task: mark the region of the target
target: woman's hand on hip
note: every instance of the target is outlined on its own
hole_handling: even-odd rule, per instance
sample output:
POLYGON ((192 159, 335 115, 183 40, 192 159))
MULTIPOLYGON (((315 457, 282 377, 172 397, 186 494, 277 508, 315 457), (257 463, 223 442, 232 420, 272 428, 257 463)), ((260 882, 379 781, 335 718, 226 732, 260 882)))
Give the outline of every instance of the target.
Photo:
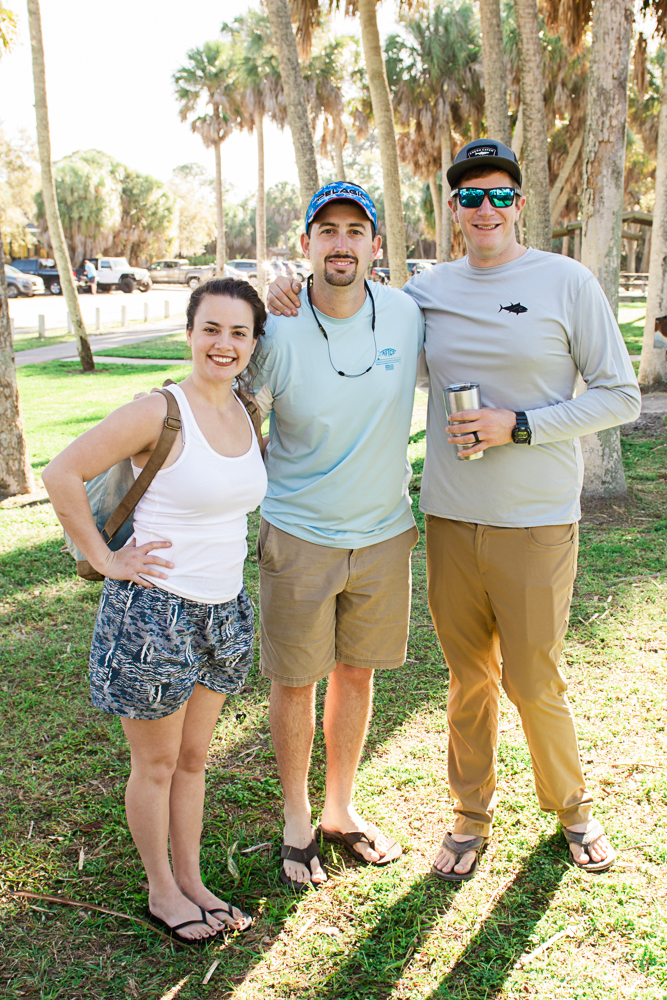
POLYGON ((152 588, 153 584, 141 578, 139 574, 146 576, 152 576, 159 579, 167 579, 168 575, 155 567, 175 568, 173 563, 150 553, 154 550, 171 547, 171 541, 153 541, 137 547, 134 538, 131 543, 116 551, 110 551, 104 563, 99 570, 103 575, 112 579, 129 580, 147 588, 152 588))

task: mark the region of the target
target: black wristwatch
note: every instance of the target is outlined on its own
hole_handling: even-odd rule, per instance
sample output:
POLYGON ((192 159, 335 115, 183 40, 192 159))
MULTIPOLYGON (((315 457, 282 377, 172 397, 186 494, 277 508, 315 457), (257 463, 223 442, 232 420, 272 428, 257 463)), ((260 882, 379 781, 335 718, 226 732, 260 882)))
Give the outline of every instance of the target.
POLYGON ((514 443, 521 444, 531 444, 532 434, 526 413, 523 411, 516 412, 516 424, 512 431, 512 439, 514 443))

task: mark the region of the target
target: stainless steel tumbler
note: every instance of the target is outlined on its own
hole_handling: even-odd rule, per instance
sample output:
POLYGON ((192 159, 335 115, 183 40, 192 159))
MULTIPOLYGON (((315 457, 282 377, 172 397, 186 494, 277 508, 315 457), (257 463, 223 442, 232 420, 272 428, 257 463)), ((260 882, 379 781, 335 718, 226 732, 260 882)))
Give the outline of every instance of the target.
MULTIPOLYGON (((444 387, 444 400, 447 416, 459 411, 481 408, 480 387, 478 383, 462 383, 444 387)), ((457 460, 471 460, 484 457, 484 451, 469 455, 462 455, 457 446, 457 460)), ((468 433, 464 430, 465 424, 458 424, 462 435, 468 433)), ((450 442, 456 446, 458 435, 453 435, 450 442)), ((469 443, 461 447, 470 447, 469 443)))

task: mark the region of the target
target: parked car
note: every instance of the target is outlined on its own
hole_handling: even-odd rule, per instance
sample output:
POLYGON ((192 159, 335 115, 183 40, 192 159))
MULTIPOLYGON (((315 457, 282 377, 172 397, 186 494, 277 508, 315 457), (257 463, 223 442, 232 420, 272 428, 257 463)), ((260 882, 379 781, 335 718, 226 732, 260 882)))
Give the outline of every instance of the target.
MULTIPOLYGON (((50 259, 27 258, 12 260, 11 266, 26 275, 30 275, 41 279, 45 288, 52 294, 57 295, 61 294, 62 290, 59 274, 54 261, 50 259)), ((73 274, 76 280, 76 276, 73 270, 73 274)))
MULTIPOLYGON (((252 285, 256 285, 257 281, 257 260, 234 260, 229 262, 230 266, 241 272, 243 277, 252 285)), ((278 276, 276 271, 270 262, 266 261, 264 264, 264 270, 266 281, 270 283, 278 276)))
POLYGON ((142 292, 148 292, 152 286, 151 277, 147 269, 131 266, 124 257, 104 257, 100 258, 87 258, 97 271, 97 292, 107 292, 117 289, 129 294, 137 288, 142 292))
POLYGON ((155 262, 148 267, 149 274, 154 284, 182 284, 187 285, 192 289, 196 288, 202 281, 206 281, 215 276, 215 265, 191 265, 187 259, 168 259, 155 262))
POLYGON ((310 262, 304 258, 287 263, 295 269, 295 276, 299 281, 304 282, 309 274, 311 273, 312 269, 310 262))
POLYGON ((373 267, 371 269, 371 280, 385 284, 390 284, 390 273, 389 268, 373 267))
POLYGON ((5 263, 5 270, 8 298, 15 298, 22 295, 30 297, 38 293, 44 293, 45 287, 42 278, 37 275, 29 274, 25 274, 11 265, 5 263))
POLYGON ((429 259, 408 259, 407 264, 408 272, 411 277, 425 270, 430 269, 435 265, 436 261, 429 259))

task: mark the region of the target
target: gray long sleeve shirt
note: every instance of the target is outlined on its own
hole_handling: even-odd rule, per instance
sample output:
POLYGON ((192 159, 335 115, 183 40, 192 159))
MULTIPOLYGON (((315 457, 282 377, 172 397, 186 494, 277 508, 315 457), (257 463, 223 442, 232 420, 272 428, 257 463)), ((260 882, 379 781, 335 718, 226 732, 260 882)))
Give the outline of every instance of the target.
POLYGON ((437 266, 414 277, 404 288, 424 311, 426 322, 425 347, 420 375, 429 381, 427 445, 420 506, 425 513, 469 522, 512 527, 571 523, 579 519, 583 464, 578 437, 636 419, 640 412, 641 399, 637 381, 617 323, 599 283, 587 268, 568 257, 529 249, 518 259, 496 267, 476 268, 466 258, 437 266), (531 445, 510 444, 486 449, 482 461, 459 461, 447 435, 443 390, 447 385, 471 381, 480 383, 482 405, 526 412, 532 432, 531 445), (580 371, 588 390, 573 399, 574 385, 580 371))

